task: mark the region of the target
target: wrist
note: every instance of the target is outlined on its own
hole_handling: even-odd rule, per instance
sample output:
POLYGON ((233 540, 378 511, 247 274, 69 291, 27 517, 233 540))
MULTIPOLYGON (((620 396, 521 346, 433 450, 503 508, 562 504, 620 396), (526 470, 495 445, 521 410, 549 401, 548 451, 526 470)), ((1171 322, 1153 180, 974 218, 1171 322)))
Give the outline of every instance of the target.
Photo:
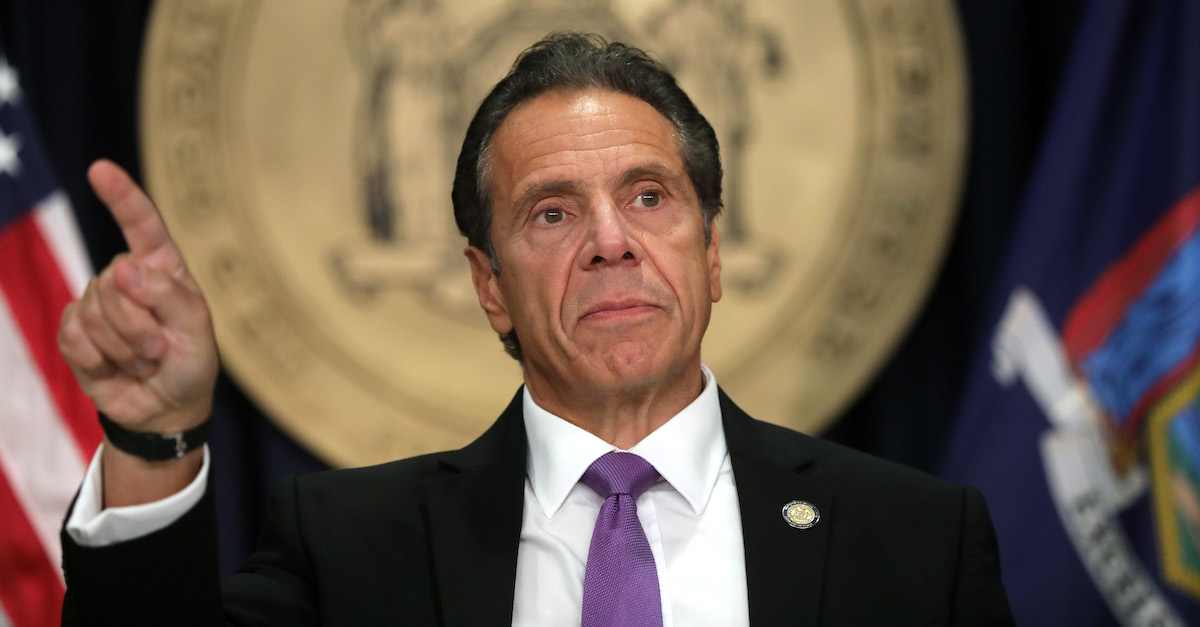
POLYGON ((185 488, 195 479, 203 465, 204 446, 186 453, 180 458, 161 461, 149 461, 116 448, 106 437, 101 451, 100 464, 103 489, 102 508, 137 505, 157 501, 170 496, 185 488))

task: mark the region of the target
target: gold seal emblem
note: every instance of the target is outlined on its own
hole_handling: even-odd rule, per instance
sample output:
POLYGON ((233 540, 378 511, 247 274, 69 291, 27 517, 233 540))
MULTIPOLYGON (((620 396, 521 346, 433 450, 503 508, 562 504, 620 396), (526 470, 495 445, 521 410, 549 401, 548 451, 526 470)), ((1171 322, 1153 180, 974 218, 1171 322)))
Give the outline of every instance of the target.
POLYGON ((942 255, 958 193, 965 128, 963 62, 955 17, 949 0, 812 0, 502 0, 393 2, 382 0, 168 0, 156 4, 147 41, 143 82, 143 143, 148 183, 212 306, 225 364, 246 390, 295 437, 334 465, 356 465, 463 445, 486 427, 522 381, 518 365, 505 355, 476 303, 448 199, 454 162, 469 116, 520 51, 553 29, 586 30, 650 50, 667 64, 718 131, 725 171, 726 209, 721 221, 724 298, 715 308, 703 355, 724 386, 750 413, 810 432, 819 431, 874 373, 912 318, 942 255))
POLYGON ((814 525, 819 521, 820 517, 819 511, 810 503, 800 500, 794 500, 783 507, 783 516, 785 520, 790 526, 800 529, 808 529, 814 525))

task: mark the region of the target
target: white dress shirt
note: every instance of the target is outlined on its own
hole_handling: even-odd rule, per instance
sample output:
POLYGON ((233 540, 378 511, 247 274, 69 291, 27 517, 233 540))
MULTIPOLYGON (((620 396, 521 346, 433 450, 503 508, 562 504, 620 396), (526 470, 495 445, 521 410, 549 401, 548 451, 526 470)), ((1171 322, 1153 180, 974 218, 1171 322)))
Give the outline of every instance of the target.
MULTIPOLYGON (((749 624, 744 551, 737 494, 723 431, 716 382, 711 372, 704 368, 705 388, 697 399, 630 450, 651 463, 663 477, 637 500, 638 514, 655 560, 663 603, 664 626, 744 626, 749 624)), ((537 407, 526 389, 523 406, 529 449, 522 527, 517 564, 513 620, 514 626, 577 625, 581 623, 583 580, 592 531, 604 498, 580 481, 585 470, 600 456, 618 449, 590 433, 537 407)))
POLYGON ((166 527, 180 518, 201 500, 205 491, 210 462, 208 447, 204 446, 202 467, 196 478, 183 490, 161 500, 133 506, 102 508, 103 498, 103 483, 101 467, 102 444, 97 450, 85 474, 75 505, 67 522, 66 530, 75 542, 82 546, 95 547, 105 546, 142 537, 166 527))
MULTIPOLYGON (((637 500, 638 513, 655 560, 663 603, 664 626, 743 626, 749 624, 744 551, 737 495, 722 426, 715 377, 704 367, 706 386, 699 397, 673 418, 629 450, 650 462, 663 477, 637 500)), ((583 577, 592 532, 603 498, 579 481, 583 473, 600 455, 619 449, 537 406, 526 389, 523 406, 529 449, 522 527, 518 553, 513 620, 514 626, 579 625, 581 620, 583 577)), ((206 447, 201 472, 184 490, 163 500, 136 506, 101 509, 102 485, 99 450, 88 469, 66 531, 82 546, 103 546, 140 537, 172 524, 200 500, 206 487, 209 459, 206 447)))

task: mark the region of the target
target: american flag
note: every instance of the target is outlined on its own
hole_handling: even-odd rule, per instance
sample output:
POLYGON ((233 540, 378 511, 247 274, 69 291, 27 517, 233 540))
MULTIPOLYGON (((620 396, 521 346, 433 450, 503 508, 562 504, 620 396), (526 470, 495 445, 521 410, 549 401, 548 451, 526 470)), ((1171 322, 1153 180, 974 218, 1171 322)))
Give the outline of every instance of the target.
POLYGON ((81 479, 88 459, 102 438, 91 402, 84 396, 59 353, 56 338, 61 311, 83 291, 91 272, 69 202, 54 181, 12 65, 0 50, 0 627, 58 624, 64 588, 58 532, 66 510, 81 479))

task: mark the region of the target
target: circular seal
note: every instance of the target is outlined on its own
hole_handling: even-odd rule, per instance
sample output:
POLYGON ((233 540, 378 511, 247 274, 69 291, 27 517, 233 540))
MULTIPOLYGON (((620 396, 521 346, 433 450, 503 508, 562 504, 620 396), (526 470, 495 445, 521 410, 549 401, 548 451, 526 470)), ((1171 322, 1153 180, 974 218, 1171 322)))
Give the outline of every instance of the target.
POLYGON ((522 381, 519 366, 505 355, 477 305, 448 199, 457 151, 473 109, 520 51, 553 29, 587 30, 649 50, 667 64, 718 131, 725 171, 726 209, 721 221, 724 299, 714 307, 703 355, 725 389, 751 414, 806 431, 819 431, 869 380, 911 320, 933 276, 953 221, 963 156, 965 117, 963 62, 953 8, 948 0, 816 0, 801 3, 760 0, 363 0, 327 1, 179 0, 156 3, 145 52, 142 104, 144 164, 151 190, 211 304, 225 365, 262 407, 303 443, 335 465, 356 465, 462 445, 486 428, 522 381))
POLYGON ((815 525, 820 520, 820 514, 816 507, 806 501, 798 500, 790 502, 784 506, 782 512, 784 520, 792 527, 800 529, 807 529, 815 525))

